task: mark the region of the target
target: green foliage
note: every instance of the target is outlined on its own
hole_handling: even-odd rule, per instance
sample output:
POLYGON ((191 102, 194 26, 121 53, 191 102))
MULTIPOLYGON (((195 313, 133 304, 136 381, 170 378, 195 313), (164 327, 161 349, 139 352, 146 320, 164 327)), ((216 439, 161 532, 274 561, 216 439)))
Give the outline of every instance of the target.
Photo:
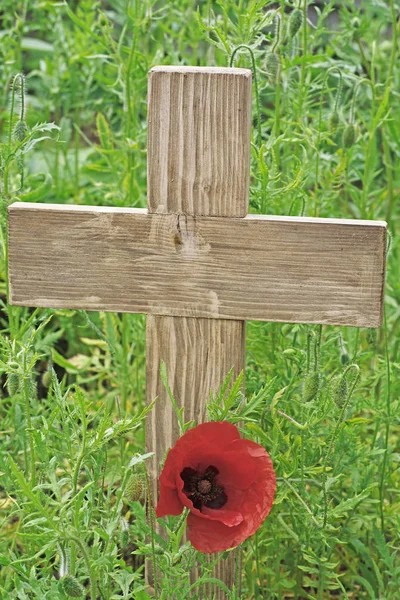
MULTIPOLYGON (((1 6, 0 93, 2 113, 0 143, 0 369, 2 380, 0 399, 0 598, 64 600, 73 589, 92 598, 150 598, 143 576, 144 560, 156 563, 159 599, 208 598, 209 583, 224 588, 211 571, 215 560, 197 553, 183 538, 187 513, 160 521, 166 536, 152 533, 146 514, 153 515, 146 476, 144 447, 145 393, 145 321, 144 316, 70 310, 31 309, 8 305, 6 206, 13 200, 121 206, 146 206, 147 71, 156 64, 234 66, 252 68, 254 88, 250 202, 251 212, 341 218, 387 219, 391 235, 387 269, 385 325, 379 330, 252 322, 247 324, 247 370, 234 381, 232 371, 208 402, 208 418, 235 422, 244 434, 266 447, 275 464, 279 484, 275 505, 264 525, 234 556, 243 569, 227 596, 231 600, 355 598, 397 600, 400 584, 399 541, 399 396, 400 308, 399 231, 400 148, 398 2, 307 2, 256 0, 211 2, 135 0, 60 2, 25 0, 4 0, 1 6), (199 571, 197 582, 190 581, 189 571, 195 564, 199 571)), ((182 432, 192 426, 173 398, 165 365, 161 375, 182 432)))

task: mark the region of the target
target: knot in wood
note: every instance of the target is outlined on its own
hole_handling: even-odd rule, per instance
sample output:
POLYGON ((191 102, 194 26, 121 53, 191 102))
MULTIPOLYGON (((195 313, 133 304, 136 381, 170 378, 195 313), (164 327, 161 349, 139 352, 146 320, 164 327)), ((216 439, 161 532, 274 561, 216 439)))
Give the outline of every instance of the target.
POLYGON ((183 214, 175 215, 172 234, 173 244, 177 253, 181 254, 184 259, 195 259, 200 257, 205 252, 210 252, 210 244, 208 244, 200 232, 200 228, 195 216, 183 214))

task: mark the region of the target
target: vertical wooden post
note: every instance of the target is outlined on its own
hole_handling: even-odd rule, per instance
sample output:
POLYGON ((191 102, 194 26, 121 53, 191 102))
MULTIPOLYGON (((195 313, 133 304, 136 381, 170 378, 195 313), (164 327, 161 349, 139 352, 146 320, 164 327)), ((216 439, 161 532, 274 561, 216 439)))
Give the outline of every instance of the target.
MULTIPOLYGON (((149 72, 148 152, 148 203, 150 212, 177 214, 176 229, 171 236, 171 242, 186 262, 193 255, 195 227, 187 227, 188 219, 195 223, 196 215, 242 217, 247 215, 249 180, 251 106, 251 71, 243 69, 180 67, 158 67, 149 72)), ((184 406, 184 421, 195 419, 198 424, 206 419, 205 407, 211 390, 217 391, 232 366, 236 377, 245 364, 245 321, 193 318, 189 317, 147 316, 147 399, 149 403, 158 395, 158 402, 146 422, 146 449, 155 453, 150 468, 153 497, 158 498, 158 479, 161 461, 178 436, 177 421, 159 375, 161 359, 166 363, 170 386, 179 406, 184 406)), ((234 573, 233 555, 221 563, 215 575, 232 588, 234 573)), ((214 591, 219 600, 226 596, 219 590, 214 591)))

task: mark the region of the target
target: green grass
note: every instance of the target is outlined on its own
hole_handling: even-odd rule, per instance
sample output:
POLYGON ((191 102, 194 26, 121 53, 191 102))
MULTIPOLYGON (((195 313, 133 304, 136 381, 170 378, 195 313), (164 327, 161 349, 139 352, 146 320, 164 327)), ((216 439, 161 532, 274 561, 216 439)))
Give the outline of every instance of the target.
MULTIPOLYGON (((202 599, 212 566, 188 545, 178 550, 183 530, 176 517, 167 520, 168 544, 156 536, 154 548, 149 544, 143 497, 134 501, 129 493, 131 471, 142 472, 142 461, 131 467, 132 458, 144 453, 145 385, 145 318, 137 315, 13 307, 7 304, 7 247, 6 206, 14 200, 120 206, 146 206, 146 106, 148 70, 156 64, 242 66, 256 69, 252 147, 251 211, 263 213, 388 220, 390 233, 384 326, 379 330, 250 322, 247 327, 246 414, 229 411, 230 418, 244 421, 243 434, 266 446, 272 457, 279 477, 275 508, 256 535, 242 545, 242 569, 230 597, 253 600, 351 598, 397 600, 400 586, 399 535, 400 452, 399 445, 400 286, 399 251, 400 130, 398 46, 399 0, 369 0, 313 3, 301 1, 302 23, 294 38, 291 18, 296 2, 241 1, 96 1, 2 0, 0 11, 0 107, 1 242, 0 281, 1 307, 0 368, 2 380, 0 404, 0 599, 67 599, 57 579, 68 571, 84 587, 89 599, 147 598, 143 580, 144 558, 157 560, 159 599, 186 599, 190 585, 186 575, 191 565, 200 562, 201 576, 191 595, 202 599), (334 384, 345 375, 348 386, 347 399, 334 384)), ((211 403, 210 415, 217 419, 221 409, 211 403)), ((236 407, 238 398, 231 395, 222 401, 236 407)))

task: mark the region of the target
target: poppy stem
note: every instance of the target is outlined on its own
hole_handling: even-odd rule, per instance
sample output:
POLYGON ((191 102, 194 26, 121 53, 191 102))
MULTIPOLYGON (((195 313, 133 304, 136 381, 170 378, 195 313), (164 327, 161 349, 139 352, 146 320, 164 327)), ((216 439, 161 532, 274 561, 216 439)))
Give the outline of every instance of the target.
POLYGON ((291 490, 296 497, 303 506, 308 514, 309 514, 311 518, 314 523, 319 529, 321 528, 320 524, 317 519, 314 515, 310 508, 291 483, 285 478, 281 478, 291 490))
POLYGON ((149 519, 151 534, 152 561, 153 565, 153 579, 154 591, 156 600, 158 600, 159 596, 158 591, 157 568, 155 549, 155 541, 154 532, 155 528, 154 523, 154 515, 152 497, 150 483, 147 471, 145 468, 145 473, 147 492, 148 496, 149 514, 149 519))
POLYGON ((172 392, 169 384, 166 366, 164 361, 161 361, 160 370, 160 376, 168 396, 170 400, 177 418, 179 427, 180 435, 182 435, 185 431, 185 425, 183 419, 183 413, 184 409, 183 407, 179 408, 176 400, 172 392))
POLYGON ((252 49, 247 44, 241 44, 235 48, 230 58, 230 67, 233 67, 234 63, 234 59, 237 52, 241 49, 245 49, 250 53, 254 83, 255 96, 256 100, 257 118, 257 130, 258 148, 260 148, 262 144, 261 119, 261 114, 257 76, 256 65, 254 53, 252 49))
POLYGON ((322 473, 323 508, 323 523, 322 528, 326 528, 328 517, 328 507, 327 482, 327 464, 331 457, 336 439, 338 435, 346 413, 349 403, 360 377, 360 370, 357 364, 353 363, 348 366, 344 372, 343 377, 345 377, 350 370, 355 370, 355 376, 352 385, 344 403, 335 426, 332 436, 331 436, 329 445, 324 457, 322 465, 323 470, 322 473))
POLYGON ((259 590, 263 589, 262 588, 262 581, 260 565, 259 554, 259 542, 258 533, 259 535, 258 529, 255 533, 256 550, 255 554, 256 564, 256 568, 258 580, 258 586, 255 586, 256 600, 260 598, 259 590))
POLYGON ((235 563, 235 597, 240 600, 241 596, 241 580, 242 558, 242 543, 236 548, 235 563))
POLYGON ((189 513, 189 509, 185 507, 183 512, 179 518, 178 522, 175 528, 173 529, 172 533, 173 541, 172 539, 173 553, 178 553, 181 542, 184 530, 184 525, 186 524, 186 520, 189 513))
POLYGON ((189 509, 186 507, 185 506, 184 510, 181 515, 176 526, 173 531, 174 534, 177 534, 185 521, 189 513, 189 509))
POLYGON ((93 566, 90 561, 89 556, 86 545, 78 536, 72 534, 68 534, 68 538, 73 541, 80 550, 85 564, 86 566, 90 584, 90 600, 96 600, 97 596, 97 589, 96 574, 93 566))

